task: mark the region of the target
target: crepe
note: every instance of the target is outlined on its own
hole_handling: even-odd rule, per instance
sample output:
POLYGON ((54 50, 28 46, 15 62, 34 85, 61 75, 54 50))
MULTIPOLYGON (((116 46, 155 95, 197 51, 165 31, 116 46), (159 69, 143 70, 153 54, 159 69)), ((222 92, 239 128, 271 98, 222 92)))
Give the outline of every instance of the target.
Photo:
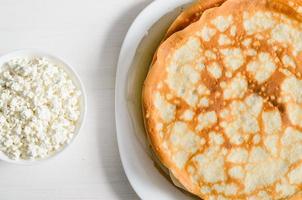
MULTIPOLYGON (((204 11, 211 8, 219 6, 224 2, 227 0, 198 0, 193 3, 184 9, 183 10, 177 17, 169 27, 164 36, 162 39, 162 43, 163 42, 173 34, 184 29, 191 24, 199 20, 204 11)), ((168 168, 167 168, 162 164, 157 156, 154 152, 152 148, 152 146, 148 137, 147 138, 147 143, 150 145, 151 157, 156 167, 160 172, 162 174, 172 183, 177 187, 181 189, 181 191, 185 192, 186 195, 190 195, 190 193, 187 193, 186 188, 174 177, 173 173, 170 172, 168 168)), ((153 59, 151 63, 151 67, 153 65, 156 60, 156 56, 157 54, 155 52, 153 59)), ((191 194, 192 199, 193 199, 197 198, 191 194)))
POLYGON ((201 17, 200 20, 168 38, 160 47, 157 53, 157 58, 146 79, 143 92, 143 104, 147 131, 154 149, 161 161, 173 174, 187 190, 205 199, 277 199, 288 198, 300 190, 302 181, 302 143, 301 121, 302 117, 302 92, 301 70, 302 30, 300 17, 301 6, 298 2, 255 0, 229 0, 220 7, 207 10, 201 17))
POLYGON ((208 9, 220 6, 220 5, 226 1, 227 0, 198 0, 189 7, 184 10, 175 20, 171 25, 167 31, 167 32, 164 38, 165 39, 169 37, 173 34, 177 32, 182 30, 191 24, 199 20, 203 13, 205 11, 208 9))
MULTIPOLYGON (((191 5, 187 8, 185 8, 169 27, 165 35, 162 40, 163 42, 173 34, 186 28, 186 27, 199 20, 204 11, 208 9, 213 8, 219 6, 227 0, 197 0, 196 2, 191 5)), ((151 66, 155 62, 157 54, 155 52, 151 66)))

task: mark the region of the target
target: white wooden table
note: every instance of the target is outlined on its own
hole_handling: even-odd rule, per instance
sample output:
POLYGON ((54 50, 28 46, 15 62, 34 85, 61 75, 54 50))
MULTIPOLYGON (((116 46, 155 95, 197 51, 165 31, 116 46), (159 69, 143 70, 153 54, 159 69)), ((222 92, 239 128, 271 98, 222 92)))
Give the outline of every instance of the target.
POLYGON ((80 75, 86 88, 88 99, 88 113, 84 127, 75 142, 60 156, 53 160, 48 161, 39 165, 29 166, 18 166, 0 162, 0 200, 58 200, 77 199, 82 200, 111 199, 135 200, 139 199, 129 184, 123 171, 118 152, 115 129, 114 114, 114 90, 116 65, 121 44, 128 28, 135 17, 151 0, 39 0, 0 0, 0 54, 13 50, 27 48, 37 48, 61 57, 72 65, 80 75))

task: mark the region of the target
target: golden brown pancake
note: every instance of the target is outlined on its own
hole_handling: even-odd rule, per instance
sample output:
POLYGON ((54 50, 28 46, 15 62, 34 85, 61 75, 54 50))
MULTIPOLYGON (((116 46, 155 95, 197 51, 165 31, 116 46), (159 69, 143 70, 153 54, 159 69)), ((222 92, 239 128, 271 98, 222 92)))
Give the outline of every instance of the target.
MULTIPOLYGON (((164 41, 173 34, 177 32, 182 30, 191 24, 199 20, 204 11, 211 8, 219 6, 224 2, 227 0, 197 0, 197 1, 187 8, 182 11, 181 13, 170 26, 162 40, 162 42, 164 41)), ((155 53, 153 58, 152 65, 155 62, 157 53, 155 53)))
POLYGON ((172 35, 161 45, 157 53, 157 58, 146 79, 143 92, 143 104, 147 131, 154 149, 163 164, 167 167, 186 189, 204 199, 288 199, 302 188, 302 91, 301 68, 302 35, 301 16, 302 6, 297 2, 258 0, 228 0, 222 6, 205 11, 199 20, 183 30, 172 35))
POLYGON ((199 20, 203 13, 205 11, 208 9, 219 6, 227 0, 197 0, 197 1, 183 11, 175 20, 171 25, 168 30, 166 34, 164 39, 168 38, 169 37, 176 32, 183 30, 185 28, 191 24, 199 20))

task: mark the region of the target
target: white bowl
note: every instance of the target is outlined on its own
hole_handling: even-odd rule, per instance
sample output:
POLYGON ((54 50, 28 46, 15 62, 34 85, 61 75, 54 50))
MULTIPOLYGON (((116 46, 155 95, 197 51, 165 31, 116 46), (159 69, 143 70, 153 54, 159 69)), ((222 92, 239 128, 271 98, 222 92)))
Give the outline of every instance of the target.
POLYGON ((19 164, 29 165, 39 163, 48 160, 57 156, 63 152, 74 140, 75 138, 78 134, 79 133, 82 126, 83 125, 86 114, 86 94, 82 83, 79 76, 71 66, 57 57, 54 56, 39 50, 29 49, 25 49, 23 50, 19 50, 4 54, 4 55, 0 56, 0 68, 5 63, 15 58, 30 57, 44 57, 50 60, 56 64, 63 67, 75 85, 81 92, 82 93, 80 101, 80 114, 80 118, 76 126, 76 129, 73 137, 70 143, 65 145, 64 147, 50 156, 42 159, 26 160, 21 159, 15 160, 14 160, 10 158, 2 152, 0 150, 0 160, 2 160, 10 163, 19 164))
POLYGON ((143 10, 135 20, 128 31, 121 49, 118 65, 116 78, 115 107, 116 127, 119 150, 123 166, 126 174, 132 186, 141 199, 182 200, 191 199, 193 198, 183 193, 164 177, 155 166, 150 156, 149 148, 147 142, 142 118, 140 97, 142 85, 149 67, 148 65, 156 48, 167 28, 179 13, 184 5, 192 2, 192 0, 156 0, 143 10))

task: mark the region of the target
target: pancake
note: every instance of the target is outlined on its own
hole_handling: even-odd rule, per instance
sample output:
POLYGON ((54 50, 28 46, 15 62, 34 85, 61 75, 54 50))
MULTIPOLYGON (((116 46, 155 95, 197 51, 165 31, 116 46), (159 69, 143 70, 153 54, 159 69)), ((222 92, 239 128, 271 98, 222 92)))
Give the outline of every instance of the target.
POLYGON ((173 174, 188 191, 204 199, 287 199, 302 189, 302 87, 301 72, 302 30, 300 13, 302 9, 300 2, 257 0, 228 0, 222 6, 206 10, 199 20, 183 30, 172 35, 158 48, 157 58, 146 79, 143 91, 143 104, 146 127, 153 148, 161 161, 173 174))
MULTIPOLYGON (((171 24, 162 40, 162 42, 166 40, 168 38, 173 34, 186 28, 186 27, 199 20, 203 13, 205 11, 208 9, 219 6, 224 2, 227 0, 198 0, 190 6, 182 11, 179 16, 175 19, 173 23, 171 24)), ((155 62, 157 54, 155 52, 151 66, 155 62)))
POLYGON ((169 37, 176 32, 183 30, 185 28, 191 24, 199 20, 203 13, 205 11, 208 9, 219 6, 227 0, 198 0, 182 12, 175 20, 168 29, 164 39, 168 38, 169 37))

